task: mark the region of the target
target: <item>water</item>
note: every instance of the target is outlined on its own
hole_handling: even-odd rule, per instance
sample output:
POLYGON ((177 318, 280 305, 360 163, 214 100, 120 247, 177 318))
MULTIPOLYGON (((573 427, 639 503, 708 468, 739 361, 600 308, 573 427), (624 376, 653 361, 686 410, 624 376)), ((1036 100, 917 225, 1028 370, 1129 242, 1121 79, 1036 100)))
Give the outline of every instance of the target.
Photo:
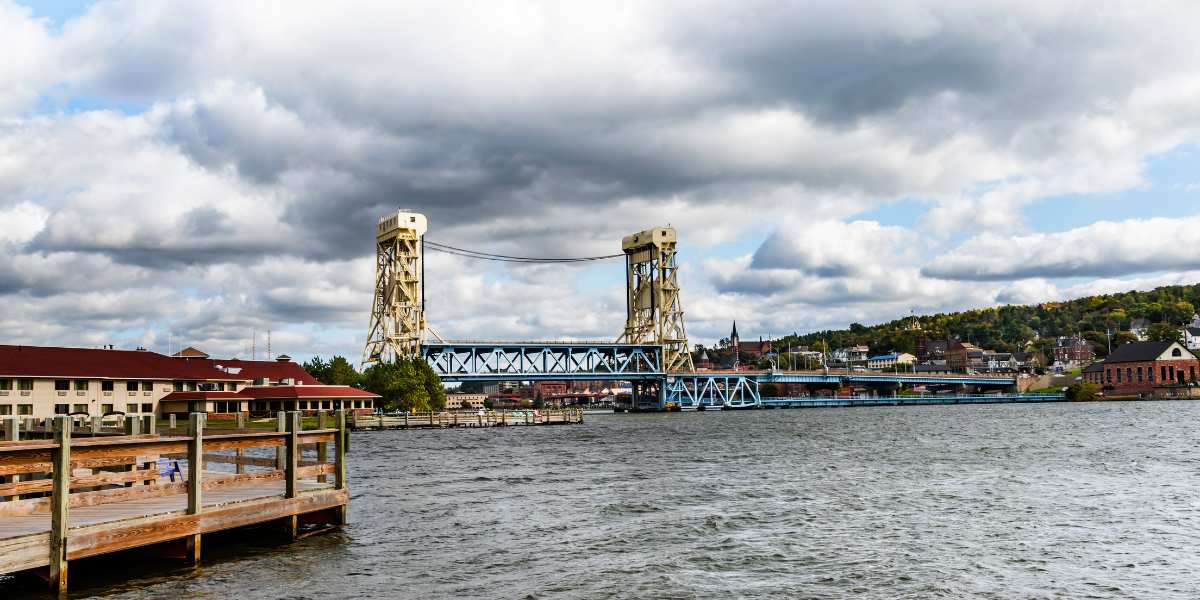
MULTIPOLYGON (((214 540, 202 568, 165 570, 171 562, 145 567, 128 557, 75 584, 75 594, 130 598, 655 598, 1194 598, 1200 595, 1200 506, 1196 432, 1200 403, 1149 402, 882 408, 592 416, 580 427, 356 433, 351 451, 352 522, 344 531, 285 545, 260 534, 252 541, 214 540)), ((0 598, 31 588, 0 585, 0 598)))

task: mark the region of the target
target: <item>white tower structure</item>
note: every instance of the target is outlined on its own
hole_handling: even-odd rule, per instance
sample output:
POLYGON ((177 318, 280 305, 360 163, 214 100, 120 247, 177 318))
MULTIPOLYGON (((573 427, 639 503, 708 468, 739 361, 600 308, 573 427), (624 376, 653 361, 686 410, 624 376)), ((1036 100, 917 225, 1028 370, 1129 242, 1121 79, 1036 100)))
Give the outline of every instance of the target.
POLYGON ((619 341, 627 343, 654 343, 663 345, 663 367, 666 372, 691 372, 695 370, 688 346, 677 278, 676 248, 677 234, 672 227, 650 229, 622 238, 622 248, 626 256, 627 270, 627 323, 619 341))
POLYGON ((402 210, 380 218, 376 230, 376 284, 367 340, 363 352, 362 366, 383 362, 393 362, 399 358, 411 358, 419 355, 422 335, 426 327, 424 312, 422 239, 427 229, 426 216, 402 210))

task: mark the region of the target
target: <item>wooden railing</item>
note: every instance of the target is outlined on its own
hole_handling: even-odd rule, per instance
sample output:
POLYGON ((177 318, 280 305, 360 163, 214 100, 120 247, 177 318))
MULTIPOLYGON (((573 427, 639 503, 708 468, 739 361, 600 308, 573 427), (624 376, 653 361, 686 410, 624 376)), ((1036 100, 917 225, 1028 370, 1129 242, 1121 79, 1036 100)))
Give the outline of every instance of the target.
MULTIPOLYGON (((65 591, 67 560, 172 539, 185 539, 191 560, 200 560, 200 533, 282 518, 295 538, 302 506, 288 507, 276 516, 259 507, 204 509, 203 492, 282 479, 284 500, 297 498, 303 486, 344 491, 346 487, 346 414, 339 410, 334 416, 334 427, 303 431, 299 412, 285 413, 282 431, 221 433, 205 429, 205 414, 190 414, 187 435, 144 434, 74 438, 71 416, 53 418, 52 439, 20 439, 20 420, 13 418, 4 419, 4 441, 0 441, 0 517, 49 515, 49 564, 51 585, 65 591), (151 499, 176 494, 187 494, 186 515, 167 517, 162 526, 126 531, 116 527, 109 531, 67 532, 71 508, 151 499), (186 479, 181 468, 178 482, 162 475, 157 467, 161 457, 173 468, 180 459, 187 461, 186 479), (214 463, 233 464, 229 473, 206 472, 205 465, 214 463), (246 455, 247 449, 277 448, 275 457, 246 455), (304 448, 315 449, 316 460, 303 460, 304 448), (331 446, 334 460, 328 463, 331 446)), ((27 560, 15 555, 0 558, 0 573, 46 565, 46 558, 31 551, 27 560)), ((339 500, 335 524, 345 523, 345 504, 339 500)))

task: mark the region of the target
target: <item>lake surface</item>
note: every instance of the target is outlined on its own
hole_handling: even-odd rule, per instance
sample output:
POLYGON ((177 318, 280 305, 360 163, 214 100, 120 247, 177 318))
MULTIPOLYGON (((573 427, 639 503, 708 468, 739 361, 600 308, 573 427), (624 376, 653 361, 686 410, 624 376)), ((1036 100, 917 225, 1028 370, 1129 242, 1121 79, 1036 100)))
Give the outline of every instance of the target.
MULTIPOLYGON (((351 448, 352 523, 342 532, 279 545, 264 531, 251 542, 219 537, 206 547, 206 565, 194 571, 154 562, 144 552, 88 567, 87 581, 73 581, 75 594, 127 598, 729 598, 1190 598, 1200 597, 1200 512, 1200 402, 1111 403, 824 409, 656 415, 589 415, 584 426, 356 433, 351 448)), ((24 596, 32 587, 0 583, 0 597, 24 596)))

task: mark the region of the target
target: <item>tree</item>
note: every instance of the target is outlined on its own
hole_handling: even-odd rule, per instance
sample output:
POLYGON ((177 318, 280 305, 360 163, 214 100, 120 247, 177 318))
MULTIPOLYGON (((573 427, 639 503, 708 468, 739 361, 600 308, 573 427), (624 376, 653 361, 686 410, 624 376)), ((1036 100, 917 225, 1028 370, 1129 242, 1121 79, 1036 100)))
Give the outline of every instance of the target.
POLYGON ((1169 323, 1154 323, 1148 327, 1147 332, 1148 341, 1171 341, 1182 342, 1182 333, 1178 326, 1173 325, 1169 323))
POLYGON ((1098 390, 1096 385, 1089 382, 1079 381, 1071 384, 1067 389, 1065 395, 1066 399, 1072 401, 1093 401, 1097 399, 1097 394, 1098 390))
POLYGON ((361 382, 361 376, 351 365, 347 359, 341 356, 335 356, 328 364, 326 372, 326 379, 319 378, 323 383, 335 385, 358 386, 361 382))
POLYGON ((381 396, 381 402, 386 410, 401 410, 413 412, 425 412, 444 409, 445 403, 445 396, 438 377, 422 359, 406 360, 402 359, 394 363, 372 365, 362 376, 362 382, 364 389, 381 396))
POLYGON ((328 379, 329 363, 322 360, 320 356, 316 356, 301 365, 303 369, 319 381, 323 383, 329 383, 328 379))

